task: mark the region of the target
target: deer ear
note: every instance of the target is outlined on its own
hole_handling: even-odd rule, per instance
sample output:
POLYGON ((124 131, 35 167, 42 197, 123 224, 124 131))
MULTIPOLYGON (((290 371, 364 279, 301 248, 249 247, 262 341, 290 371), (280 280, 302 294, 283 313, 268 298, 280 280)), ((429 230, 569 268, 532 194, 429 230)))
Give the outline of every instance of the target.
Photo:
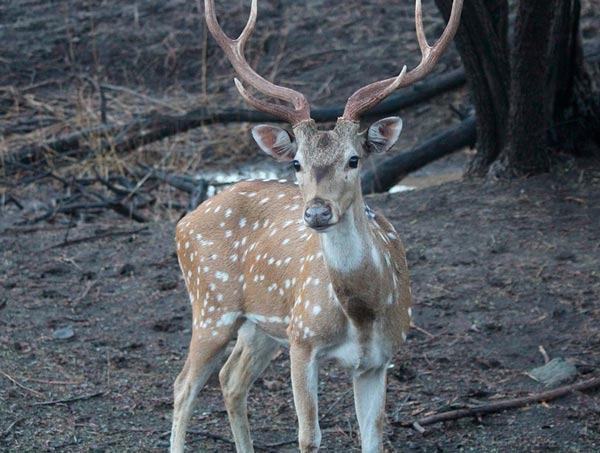
POLYGON ((258 125, 252 129, 252 134, 254 139, 261 149, 263 151, 278 161, 291 161, 295 156, 297 145, 291 134, 284 129, 278 127, 266 125, 258 125))
POLYGON ((372 124, 368 129, 367 133, 366 148, 368 152, 382 153, 387 151, 395 144, 398 139, 402 129, 402 120, 398 117, 389 117, 380 120, 372 124))

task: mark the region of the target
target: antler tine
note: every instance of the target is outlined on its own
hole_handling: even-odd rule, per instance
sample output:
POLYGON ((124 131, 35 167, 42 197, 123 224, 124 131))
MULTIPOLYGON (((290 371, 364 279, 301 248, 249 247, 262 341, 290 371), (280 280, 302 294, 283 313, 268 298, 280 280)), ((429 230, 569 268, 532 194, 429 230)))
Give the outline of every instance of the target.
POLYGON ((459 23, 463 4, 463 0, 454 0, 450 17, 447 25, 441 36, 433 46, 429 46, 423 28, 421 0, 416 0, 415 9, 416 34, 422 56, 419 65, 407 73, 405 65, 398 76, 373 83, 359 89, 348 99, 342 118, 351 121, 359 121, 361 114, 378 104, 398 88, 409 86, 429 74, 454 37, 459 23))
POLYGON ((422 4, 421 0, 416 0, 415 9, 415 18, 416 30, 417 38, 422 55, 424 55, 429 52, 430 46, 428 45, 424 30, 422 16, 422 4))
POLYGON ((246 43, 251 34, 254 30, 256 24, 257 16, 257 0, 252 0, 250 14, 247 22, 238 39, 241 52, 239 52, 243 55, 246 43))
POLYGON ((236 87, 244 99, 255 108, 286 120, 294 126, 304 121, 310 120, 310 107, 304 95, 292 89, 276 85, 262 77, 251 68, 244 55, 245 45, 255 27, 257 15, 257 0, 252 0, 250 16, 243 30, 237 39, 232 39, 225 34, 218 22, 214 4, 214 0, 205 0, 205 15, 208 28, 210 32, 224 52, 241 80, 267 96, 291 103, 293 108, 282 105, 269 103, 258 99, 248 93, 240 80, 235 79, 236 87))

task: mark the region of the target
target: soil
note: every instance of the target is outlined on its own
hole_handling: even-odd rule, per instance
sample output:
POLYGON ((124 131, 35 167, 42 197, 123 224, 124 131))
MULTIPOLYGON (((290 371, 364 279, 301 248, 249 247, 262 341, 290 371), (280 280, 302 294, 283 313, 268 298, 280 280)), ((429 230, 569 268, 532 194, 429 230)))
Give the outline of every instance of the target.
MULTIPOLYGON (((553 173, 516 181, 455 181, 414 191, 368 197, 368 203, 390 219, 406 243, 415 307, 415 326, 389 368, 385 446, 388 451, 600 452, 600 394, 598 389, 502 413, 426 426, 425 434, 400 426, 431 413, 518 397, 546 389, 526 374, 549 358, 562 358, 576 367, 578 382, 600 375, 600 162, 567 160, 553 173)), ((185 359, 191 328, 190 310, 175 256, 174 225, 181 211, 147 207, 143 213, 153 221, 141 225, 109 211, 71 218, 58 216, 46 223, 18 225, 36 216, 36 205, 54 203, 63 186, 47 178, 23 185, 6 178, 1 181, 0 234, 0 452, 155 452, 168 450, 173 382, 185 359)), ((4 2, 0 7, 1 70, 0 75, 0 150, 4 153, 100 122, 99 82, 111 86, 106 111, 109 122, 127 121, 152 109, 181 112, 200 104, 229 105, 239 102, 231 84, 231 72, 210 38, 203 58, 203 31, 194 1, 134 2, 72 0, 68 2, 4 2)), ((417 60, 410 2, 348 1, 341 6, 320 0, 304 2, 260 1, 259 28, 249 46, 251 59, 263 73, 308 94, 314 106, 343 102, 362 81, 388 77, 396 71, 399 61, 413 67, 417 60)), ((159 163, 190 173, 231 168, 238 162, 256 161, 256 149, 250 143, 247 125, 201 128, 123 156, 105 155, 52 170, 64 177, 91 175, 91 168, 125 173, 130 162, 159 163)), ((296 452, 296 423, 289 377, 289 356, 283 349, 252 389, 249 399, 251 427, 257 448, 274 452, 296 452)), ((320 373, 320 416, 323 451, 360 451, 349 373, 329 363, 320 373)), ((188 434, 188 450, 207 452, 234 451, 217 379, 211 379, 203 391, 188 434)), ((469 102, 465 90, 457 90, 403 112, 406 132, 397 153, 457 120, 448 105, 460 109, 469 102)), ((583 2, 583 30, 586 43, 597 34, 597 13, 590 2, 583 2)), ((226 3, 228 30, 241 27, 248 11, 241 1, 226 3)), ((432 0, 423 7, 437 15, 426 22, 429 36, 437 36, 442 26, 432 0)), ((452 50, 437 69, 438 74, 460 64, 452 50)), ((468 151, 440 166, 455 173, 468 151)), ((162 197, 183 198, 183 194, 164 190, 162 197)))
MULTIPOLYGON (((405 240, 415 301, 415 324, 424 331, 413 329, 404 348, 394 358, 388 382, 386 445, 389 451, 597 451, 600 447, 600 395, 597 390, 509 412, 428 427, 426 436, 394 424, 438 411, 522 395, 544 389, 525 374, 545 361, 538 347, 542 346, 551 358, 562 357, 576 366, 579 380, 597 375, 600 364, 600 277, 598 271, 600 235, 600 166, 573 168, 565 174, 546 175, 510 183, 453 182, 419 191, 369 197, 368 204, 386 214, 405 240)), ((6 451, 165 451, 167 444, 172 402, 170 388, 184 360, 190 331, 190 311, 174 251, 172 222, 149 224, 140 232, 99 239, 95 237, 140 228, 117 221, 79 225, 67 237, 83 241, 65 246, 66 227, 50 226, 5 229, 1 234, 0 356, 2 361, 0 381, 0 448, 6 451)), ((283 351, 254 386, 249 399, 252 430, 258 445, 293 442, 268 451, 294 451, 295 423, 287 353, 283 351)), ((326 365, 320 373, 320 404, 324 451, 357 451, 358 445, 349 374, 335 365, 326 365)), ((232 451, 232 445, 213 436, 231 436, 216 378, 203 390, 188 439, 190 447, 200 451, 232 451)))

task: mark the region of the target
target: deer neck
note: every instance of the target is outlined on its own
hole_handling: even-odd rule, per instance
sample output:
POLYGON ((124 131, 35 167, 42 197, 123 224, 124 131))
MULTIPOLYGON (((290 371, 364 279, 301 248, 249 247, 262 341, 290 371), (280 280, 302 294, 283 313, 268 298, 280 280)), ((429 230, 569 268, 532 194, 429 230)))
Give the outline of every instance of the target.
POLYGON ((373 253, 375 245, 373 235, 369 226, 370 220, 366 213, 362 198, 352 204, 342 217, 336 226, 329 231, 320 235, 321 249, 328 268, 335 273, 351 274, 367 267, 382 267, 379 257, 373 253))
POLYGON ((359 325, 373 320, 381 304, 379 293, 383 289, 384 269, 381 256, 377 242, 370 225, 372 221, 367 213, 362 196, 357 199, 341 218, 336 227, 329 231, 320 235, 321 248, 325 262, 329 272, 334 293, 337 299, 344 308, 349 317, 359 325))

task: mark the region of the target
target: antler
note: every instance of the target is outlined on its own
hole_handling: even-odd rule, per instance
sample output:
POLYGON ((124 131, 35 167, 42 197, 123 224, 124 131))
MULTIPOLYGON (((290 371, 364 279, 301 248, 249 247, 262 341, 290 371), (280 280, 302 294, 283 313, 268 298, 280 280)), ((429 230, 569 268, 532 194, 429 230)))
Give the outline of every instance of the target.
POLYGON ((235 84, 242 97, 251 105, 257 109, 284 119, 293 125, 310 119, 310 107, 304 95, 292 89, 276 85, 265 79, 253 70, 248 63, 244 55, 245 45, 255 26, 257 15, 257 0, 252 0, 250 16, 246 25, 238 38, 234 40, 228 37, 221 28, 217 19, 213 0, 205 0, 205 13, 207 26, 210 32, 225 53, 241 80, 263 94, 292 104, 293 108, 282 105, 269 103, 258 99, 248 93, 241 82, 236 77, 235 84))
POLYGON ((342 118, 351 121, 359 121, 360 115, 378 104, 398 88, 405 87, 425 77, 433 68, 452 40, 458 27, 463 4, 463 0, 454 0, 450 17, 447 26, 442 35, 432 47, 428 45, 423 28, 421 0, 416 0, 415 13, 416 31, 418 41, 422 56, 421 61, 418 66, 408 72, 405 65, 398 76, 388 79, 372 83, 356 91, 347 101, 342 118))

